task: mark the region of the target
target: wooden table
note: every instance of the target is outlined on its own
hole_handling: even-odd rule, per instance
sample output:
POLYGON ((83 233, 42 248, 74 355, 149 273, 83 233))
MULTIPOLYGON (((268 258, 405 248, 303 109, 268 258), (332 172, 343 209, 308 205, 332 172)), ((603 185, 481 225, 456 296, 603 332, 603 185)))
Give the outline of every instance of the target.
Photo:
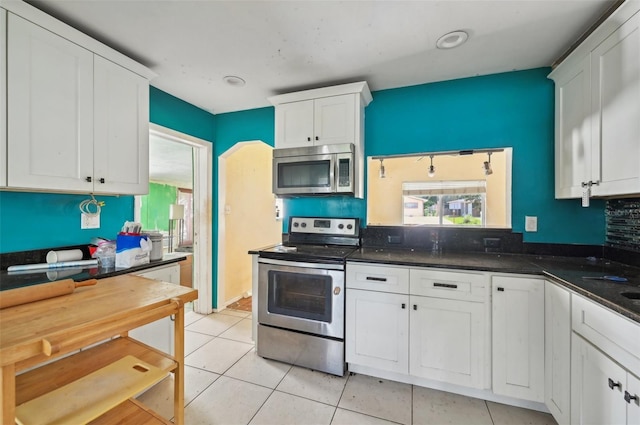
MULTIPOLYGON (((130 354, 150 363, 164 367, 174 373, 174 422, 179 425, 184 424, 184 303, 197 300, 197 290, 131 275, 123 275, 99 280, 96 286, 76 289, 72 294, 4 309, 0 311, 0 392, 2 396, 2 405, 0 413, 2 424, 14 423, 16 406, 76 380, 130 354), (171 315, 175 315, 175 355, 170 356, 127 337, 126 331, 171 315), (56 358, 62 359, 20 374, 25 370, 56 358), (106 340, 110 341, 86 350, 77 351, 88 346, 106 340), (60 358, 75 352, 79 352, 68 357, 60 358)), ((122 414, 131 417, 131 409, 137 409, 150 413, 148 409, 133 400, 122 404, 122 414)), ((118 408, 108 412, 110 420, 118 416, 118 408)), ((158 422, 151 421, 145 423, 166 423, 156 417, 158 422)))

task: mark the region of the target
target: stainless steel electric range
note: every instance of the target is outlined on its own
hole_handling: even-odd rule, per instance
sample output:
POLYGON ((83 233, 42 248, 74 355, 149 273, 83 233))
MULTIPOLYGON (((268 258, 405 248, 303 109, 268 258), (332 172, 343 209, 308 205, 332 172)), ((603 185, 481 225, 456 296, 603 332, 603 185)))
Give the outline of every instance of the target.
POLYGON ((258 312, 257 353, 261 356, 341 376, 345 374, 344 339, 345 293, 344 289, 346 257, 360 247, 360 223, 358 218, 333 218, 291 217, 289 222, 288 243, 259 251, 258 268, 258 312))

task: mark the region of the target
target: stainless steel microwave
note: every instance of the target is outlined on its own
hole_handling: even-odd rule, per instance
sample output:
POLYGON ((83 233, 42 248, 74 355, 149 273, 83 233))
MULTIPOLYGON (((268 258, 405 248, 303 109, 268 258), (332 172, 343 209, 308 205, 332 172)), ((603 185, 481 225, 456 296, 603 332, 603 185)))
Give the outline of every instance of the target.
POLYGON ((354 171, 355 148, 353 144, 336 144, 295 148, 273 149, 273 193, 279 196, 314 195, 329 195, 334 194, 353 195, 355 190, 354 171))

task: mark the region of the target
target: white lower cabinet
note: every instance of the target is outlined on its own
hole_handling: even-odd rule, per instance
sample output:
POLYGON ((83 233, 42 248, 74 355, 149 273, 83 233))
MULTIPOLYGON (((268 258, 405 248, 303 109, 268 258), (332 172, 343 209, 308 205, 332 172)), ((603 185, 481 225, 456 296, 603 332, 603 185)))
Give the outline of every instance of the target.
MULTIPOLYGON (((129 331, 129 336, 150 346, 172 355, 174 354, 174 327, 172 317, 166 317, 156 321, 129 331)), ((157 267, 134 273, 138 276, 170 283, 180 285, 180 267, 178 263, 157 267)))
POLYGON ((408 352, 409 316, 408 311, 409 295, 404 295, 347 288, 346 293, 346 363, 353 363, 382 370, 406 374, 409 370, 408 363, 409 359, 408 352))
POLYGON ((571 388, 570 384, 571 344, 571 311, 570 292, 557 284, 547 281, 545 285, 545 345, 545 404, 551 413, 559 424, 570 424, 570 394, 571 388))
POLYGON ((640 396, 640 380, 574 332, 572 340, 572 412, 571 416, 573 424, 611 424, 628 425, 640 423, 640 406, 638 401, 640 396))
POLYGON ((488 277, 480 273, 451 272, 433 269, 388 267, 368 264, 348 264, 346 284, 346 359, 349 364, 362 366, 384 371, 474 388, 486 388, 488 372, 488 346, 489 334, 487 322, 488 295, 488 277), (476 301, 465 300, 471 296, 476 297, 476 301), (428 293, 434 296, 414 295, 428 293))
POLYGON ((481 303, 416 296, 411 296, 410 301, 410 371, 411 375, 469 387, 484 388, 485 366, 486 329, 485 305, 481 303))
POLYGON ((492 331, 492 351, 493 393, 536 402, 544 402, 544 280, 529 277, 507 276, 492 276, 492 331))

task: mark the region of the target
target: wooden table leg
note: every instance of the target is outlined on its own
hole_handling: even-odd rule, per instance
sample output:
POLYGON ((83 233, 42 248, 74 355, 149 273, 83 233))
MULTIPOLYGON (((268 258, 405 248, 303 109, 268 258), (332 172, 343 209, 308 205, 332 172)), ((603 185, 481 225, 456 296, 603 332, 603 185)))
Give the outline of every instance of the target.
POLYGON ((175 320, 174 325, 175 329, 174 338, 174 356, 178 363, 178 366, 174 373, 174 423, 177 425, 184 425, 184 332, 184 328, 185 324, 184 319, 184 307, 181 307, 175 315, 175 320))
POLYGON ((16 389, 15 382, 15 365, 13 364, 2 367, 2 371, 0 377, 0 393, 2 400, 2 405, 0 413, 2 420, 2 424, 15 424, 15 404, 16 400, 15 393, 16 389))

